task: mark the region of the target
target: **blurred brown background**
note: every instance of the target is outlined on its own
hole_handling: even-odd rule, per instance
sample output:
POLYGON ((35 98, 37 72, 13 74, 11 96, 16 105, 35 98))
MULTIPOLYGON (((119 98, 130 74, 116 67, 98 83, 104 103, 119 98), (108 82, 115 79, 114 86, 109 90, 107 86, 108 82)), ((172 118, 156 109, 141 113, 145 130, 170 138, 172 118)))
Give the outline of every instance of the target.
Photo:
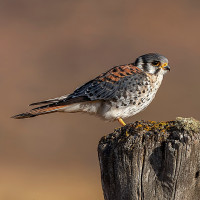
POLYGON ((33 0, 5 0, 0 2, 0 85, 1 89, 0 140, 0 200, 64 200, 68 199, 79 200, 103 200, 97 154, 97 145, 100 138, 104 135, 112 132, 114 128, 119 127, 118 122, 106 123, 95 117, 84 114, 52 114, 24 120, 18 120, 10 119, 10 116, 27 110, 29 103, 59 96, 72 92, 77 87, 106 70, 115 65, 129 63, 135 60, 137 56, 150 52, 158 52, 166 56, 170 60, 171 71, 166 77, 153 103, 143 112, 125 121, 130 122, 141 119, 150 120, 169 120, 174 119, 178 116, 188 117, 192 116, 199 119, 200 79, 199 80, 200 66, 199 60, 200 54, 200 26, 199 22, 200 14, 200 4, 199 0, 163 1, 128 1, 66 0, 49 1, 33 0))

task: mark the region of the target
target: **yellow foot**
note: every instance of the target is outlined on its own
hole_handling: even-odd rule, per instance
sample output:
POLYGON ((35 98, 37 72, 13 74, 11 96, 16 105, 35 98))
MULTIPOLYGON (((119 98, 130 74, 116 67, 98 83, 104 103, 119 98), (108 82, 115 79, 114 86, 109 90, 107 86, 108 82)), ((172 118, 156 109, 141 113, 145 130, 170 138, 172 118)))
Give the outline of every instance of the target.
POLYGON ((123 120, 122 118, 118 118, 118 122, 123 126, 127 125, 126 124, 123 120))

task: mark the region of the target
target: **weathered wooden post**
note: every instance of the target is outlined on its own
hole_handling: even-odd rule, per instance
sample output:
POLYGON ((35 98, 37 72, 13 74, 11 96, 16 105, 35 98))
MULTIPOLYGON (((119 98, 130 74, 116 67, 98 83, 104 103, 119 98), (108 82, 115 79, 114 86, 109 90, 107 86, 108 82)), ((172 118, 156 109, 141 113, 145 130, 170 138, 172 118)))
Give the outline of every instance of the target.
POLYGON ((102 186, 105 200, 138 200, 142 199, 147 200, 200 200, 200 123, 192 118, 178 118, 174 121, 164 122, 140 121, 115 130, 114 132, 102 138, 99 143, 98 150, 99 159, 101 171, 102 186))

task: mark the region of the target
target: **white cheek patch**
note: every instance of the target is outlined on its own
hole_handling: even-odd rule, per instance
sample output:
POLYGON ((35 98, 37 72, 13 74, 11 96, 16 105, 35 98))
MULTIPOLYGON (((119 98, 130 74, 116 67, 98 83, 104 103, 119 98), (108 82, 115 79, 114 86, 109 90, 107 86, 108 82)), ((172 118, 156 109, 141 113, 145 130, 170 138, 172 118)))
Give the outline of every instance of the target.
POLYGON ((148 73, 154 74, 156 70, 157 69, 153 66, 149 64, 148 63, 147 69, 148 67, 148 73))

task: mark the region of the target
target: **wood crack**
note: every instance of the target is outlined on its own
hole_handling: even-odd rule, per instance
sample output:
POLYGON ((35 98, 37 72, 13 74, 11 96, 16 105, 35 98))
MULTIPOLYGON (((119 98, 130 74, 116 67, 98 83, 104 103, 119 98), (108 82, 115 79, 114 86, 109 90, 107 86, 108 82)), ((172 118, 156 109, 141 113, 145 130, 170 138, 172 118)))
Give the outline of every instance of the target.
POLYGON ((200 162, 200 122, 193 119, 185 119, 179 118, 178 121, 161 122, 147 121, 140 121, 115 130, 115 132, 103 137, 99 143, 98 152, 101 169, 101 176, 104 195, 105 200, 184 200, 199 200, 200 192, 199 170, 200 162))

